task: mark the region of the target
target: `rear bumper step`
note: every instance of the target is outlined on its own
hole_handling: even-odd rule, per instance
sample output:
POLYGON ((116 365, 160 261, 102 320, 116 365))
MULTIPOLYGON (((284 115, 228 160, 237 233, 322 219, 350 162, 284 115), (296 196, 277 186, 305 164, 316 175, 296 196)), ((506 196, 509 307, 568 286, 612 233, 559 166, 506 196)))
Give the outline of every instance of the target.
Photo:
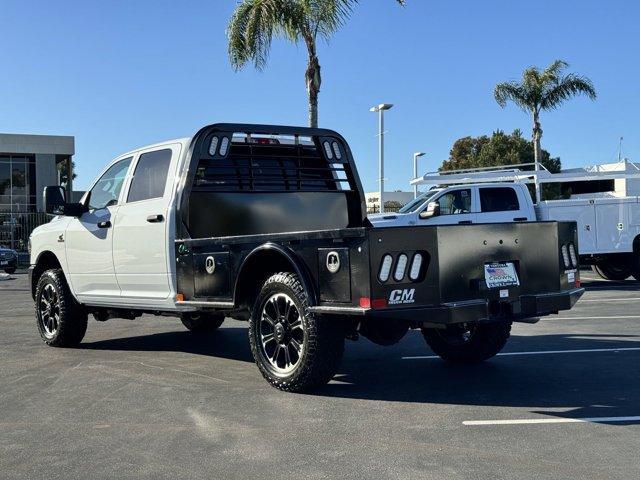
POLYGON ((319 306, 310 308, 313 312, 323 314, 358 315, 367 317, 384 318, 391 320, 400 320, 418 323, 426 325, 444 325, 477 321, 522 320, 531 324, 531 318, 551 314, 570 309, 584 293, 584 287, 559 292, 530 295, 522 295, 519 300, 500 303, 499 313, 495 313, 495 305, 484 299, 445 303, 439 305, 388 309, 369 309, 349 307, 329 306, 319 306))

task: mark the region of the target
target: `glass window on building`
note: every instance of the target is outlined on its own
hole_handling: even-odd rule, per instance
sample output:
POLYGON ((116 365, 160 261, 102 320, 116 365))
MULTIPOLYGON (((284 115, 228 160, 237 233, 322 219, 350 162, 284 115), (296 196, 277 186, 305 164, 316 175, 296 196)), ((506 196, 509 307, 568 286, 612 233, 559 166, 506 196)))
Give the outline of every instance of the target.
POLYGON ((0 212, 13 213, 36 212, 35 160, 35 157, 31 155, 18 155, 2 154, 0 157, 0 212))

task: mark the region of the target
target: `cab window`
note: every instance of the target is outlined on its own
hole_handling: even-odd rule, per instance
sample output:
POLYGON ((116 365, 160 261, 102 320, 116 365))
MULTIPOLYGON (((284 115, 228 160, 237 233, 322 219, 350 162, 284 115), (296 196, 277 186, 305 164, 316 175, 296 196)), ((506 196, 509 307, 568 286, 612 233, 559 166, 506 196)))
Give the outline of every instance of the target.
POLYGON ((127 202, 133 202, 162 197, 164 194, 168 171, 171 160, 172 152, 169 148, 142 154, 137 163, 128 196, 127 202))
POLYGON ((451 191, 444 194, 437 199, 440 207, 440 215, 467 214, 471 212, 471 189, 460 189, 451 191))
POLYGON ((88 198, 87 205, 90 210, 105 208, 117 204, 119 195, 123 185, 132 157, 129 157, 116 163, 109 168, 96 183, 90 192, 88 198))
POLYGON ((480 196, 481 212, 515 211, 520 209, 517 195, 514 189, 509 187, 488 187, 479 189, 480 196))

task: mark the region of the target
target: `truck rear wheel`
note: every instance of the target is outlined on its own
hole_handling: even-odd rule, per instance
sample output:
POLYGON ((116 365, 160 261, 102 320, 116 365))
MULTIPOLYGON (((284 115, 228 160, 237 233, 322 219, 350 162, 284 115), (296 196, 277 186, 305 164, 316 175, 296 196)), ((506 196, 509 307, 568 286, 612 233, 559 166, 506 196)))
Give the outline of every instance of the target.
POLYGON ((250 346, 256 363, 264 378, 272 385, 281 390, 293 392, 302 392, 329 382, 337 370, 344 351, 344 334, 331 319, 315 315, 308 310, 309 304, 307 293, 296 275, 285 272, 275 274, 268 278, 262 287, 255 302, 250 320, 249 331, 250 346))
POLYGON ((458 324, 449 326, 445 329, 423 328, 422 333, 427 343, 435 353, 447 362, 458 364, 467 364, 478 363, 493 357, 503 349, 510 335, 512 322, 499 322, 501 323, 477 324, 458 324))
POLYGON ((205 333, 217 330, 222 324, 225 318, 223 314, 219 313, 185 313, 180 317, 183 324, 189 331, 196 333, 205 333))
POLYGON ((65 280, 63 273, 60 269, 52 269, 44 272, 39 279, 35 293, 36 319, 39 333, 46 344, 57 347, 69 347, 78 345, 82 340, 86 332, 87 326, 87 313, 74 299, 65 280))
POLYGON ((607 280, 618 281, 622 281, 628 278, 631 274, 631 269, 625 266, 616 264, 616 263, 608 261, 601 261, 597 263, 592 265, 592 270, 602 278, 607 280))

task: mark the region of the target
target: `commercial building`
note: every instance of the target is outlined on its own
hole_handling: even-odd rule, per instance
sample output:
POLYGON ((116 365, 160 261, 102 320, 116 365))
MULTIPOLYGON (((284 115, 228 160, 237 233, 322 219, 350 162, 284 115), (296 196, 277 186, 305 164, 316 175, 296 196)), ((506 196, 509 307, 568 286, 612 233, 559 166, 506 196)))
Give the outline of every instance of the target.
MULTIPOLYGON (((390 211, 395 211, 413 199, 413 192, 393 191, 391 192, 384 192, 385 210, 390 211)), ((379 192, 375 192, 371 192, 365 193, 367 210, 371 213, 380 212, 380 205, 379 192)))
MULTIPOLYGON (((0 134, 0 244, 21 250, 26 248, 26 240, 32 229, 47 219, 37 212, 43 212, 42 193, 45 186, 61 183, 61 176, 70 177, 72 158, 75 152, 75 141, 73 136, 32 135, 20 134, 0 134)), ((72 190, 71 181, 65 181, 68 192, 72 190)))

